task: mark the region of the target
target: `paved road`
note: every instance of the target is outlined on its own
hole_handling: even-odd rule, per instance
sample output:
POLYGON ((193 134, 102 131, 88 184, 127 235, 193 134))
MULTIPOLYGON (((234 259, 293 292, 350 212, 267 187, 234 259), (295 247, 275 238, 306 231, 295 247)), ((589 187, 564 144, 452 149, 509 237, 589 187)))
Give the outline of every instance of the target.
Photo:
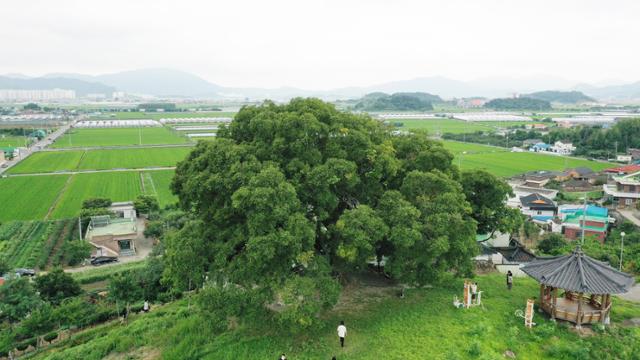
POLYGON ((640 227, 640 219, 634 216, 634 212, 629 210, 624 210, 618 209, 620 210, 617 210, 623 217, 633 223, 637 226, 640 227))
POLYGON ((20 148, 20 154, 18 158, 7 162, 8 167, 4 168, 0 168, 0 175, 23 160, 29 156, 33 153, 44 150, 48 146, 52 144, 57 138, 61 136, 72 126, 80 119, 76 119, 70 121, 65 125, 61 127, 41 140, 33 144, 28 148, 20 148))
POLYGON ((94 173, 117 172, 129 172, 148 171, 152 171, 173 170, 177 168, 174 165, 169 167, 157 167, 135 168, 106 169, 98 170, 90 170, 68 171, 47 172, 41 173, 12 174, 6 176, 12 177, 29 176, 38 176, 61 175, 69 175, 85 173, 94 173))

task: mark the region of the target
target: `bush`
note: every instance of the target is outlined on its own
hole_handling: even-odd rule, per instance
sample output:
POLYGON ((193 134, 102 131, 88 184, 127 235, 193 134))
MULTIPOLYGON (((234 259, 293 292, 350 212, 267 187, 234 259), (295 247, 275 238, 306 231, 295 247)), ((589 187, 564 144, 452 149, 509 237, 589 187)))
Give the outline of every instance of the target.
POLYGON ((58 338, 58 333, 56 332, 51 332, 45 335, 44 334, 43 340, 50 343, 52 341, 58 338))

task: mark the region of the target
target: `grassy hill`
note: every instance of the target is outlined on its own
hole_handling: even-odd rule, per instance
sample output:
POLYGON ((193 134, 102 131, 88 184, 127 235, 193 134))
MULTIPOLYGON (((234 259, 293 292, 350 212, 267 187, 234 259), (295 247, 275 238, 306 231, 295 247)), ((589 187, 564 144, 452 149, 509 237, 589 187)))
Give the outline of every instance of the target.
POLYGON ((537 311, 533 319, 537 324, 533 329, 525 329, 522 319, 514 315, 516 309, 523 309, 527 299, 538 295, 539 289, 536 282, 528 278, 516 278, 513 291, 506 291, 503 275, 493 274, 475 277, 483 294, 483 306, 466 310, 453 308, 452 296, 462 294, 462 279, 456 279, 433 289, 409 290, 404 300, 397 297, 395 287, 364 279, 350 283, 345 290, 338 305, 324 317, 321 326, 308 333, 291 335, 277 331, 270 323, 249 327, 240 325, 217 336, 211 332, 192 304, 189 310, 187 299, 153 308, 151 314, 133 315, 127 325, 121 325, 116 321, 81 332, 28 358, 35 359, 126 359, 152 358, 175 359, 261 359, 274 359, 284 351, 290 359, 329 359, 335 354, 339 360, 373 359, 501 359, 506 350, 514 351, 517 359, 635 359, 640 351, 640 328, 623 326, 624 320, 640 316, 640 305, 614 298, 611 327, 601 330, 598 326, 587 336, 579 335, 564 323, 553 323, 537 311), (348 328, 345 348, 341 350, 334 330, 340 320, 344 320, 348 328))

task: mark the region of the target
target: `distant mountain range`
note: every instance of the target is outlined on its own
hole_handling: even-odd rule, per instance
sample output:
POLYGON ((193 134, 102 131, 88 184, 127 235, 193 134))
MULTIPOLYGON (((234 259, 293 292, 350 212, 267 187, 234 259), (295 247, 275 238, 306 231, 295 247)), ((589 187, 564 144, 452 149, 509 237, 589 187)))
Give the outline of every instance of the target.
POLYGON ((375 92, 395 93, 400 92, 427 92, 445 98, 476 97, 499 98, 516 94, 540 92, 544 90, 571 90, 580 91, 590 97, 603 101, 640 101, 640 82, 621 85, 597 86, 586 84, 576 84, 563 78, 542 76, 523 78, 506 78, 498 77, 486 78, 470 81, 462 81, 436 76, 389 82, 363 87, 347 87, 328 90, 310 90, 288 87, 270 89, 226 87, 215 84, 191 73, 169 69, 142 69, 94 76, 81 74, 59 73, 32 78, 21 74, 8 74, 0 77, 0 89, 49 89, 58 88, 75 90, 79 97, 98 92, 109 97, 115 91, 122 91, 129 94, 146 95, 161 97, 214 98, 248 98, 254 100, 266 99, 283 100, 298 96, 306 97, 310 96, 319 97, 327 100, 354 99, 375 92))

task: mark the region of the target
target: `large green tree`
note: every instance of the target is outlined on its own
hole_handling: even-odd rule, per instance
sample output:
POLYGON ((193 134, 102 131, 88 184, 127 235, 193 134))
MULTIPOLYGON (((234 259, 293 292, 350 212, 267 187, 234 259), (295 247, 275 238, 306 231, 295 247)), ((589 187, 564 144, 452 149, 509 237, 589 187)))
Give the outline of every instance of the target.
POLYGON ((466 198, 457 167, 452 164, 453 156, 438 143, 420 135, 393 136, 389 128, 367 116, 338 111, 331 105, 316 99, 295 99, 285 105, 265 104, 243 107, 229 126, 220 130, 216 140, 199 143, 185 160, 178 164, 172 186, 182 208, 192 220, 180 230, 165 236, 165 279, 184 288, 186 279, 201 286, 207 276, 215 286, 221 287, 233 284, 251 292, 261 291, 266 302, 279 300, 288 306, 278 315, 297 324, 309 324, 309 315, 336 302, 337 296, 323 296, 336 288, 335 274, 361 269, 374 259, 386 259, 386 269, 399 280, 410 284, 421 285, 438 281, 444 273, 469 274, 476 249, 475 237, 478 220, 473 218, 473 205, 466 198))

